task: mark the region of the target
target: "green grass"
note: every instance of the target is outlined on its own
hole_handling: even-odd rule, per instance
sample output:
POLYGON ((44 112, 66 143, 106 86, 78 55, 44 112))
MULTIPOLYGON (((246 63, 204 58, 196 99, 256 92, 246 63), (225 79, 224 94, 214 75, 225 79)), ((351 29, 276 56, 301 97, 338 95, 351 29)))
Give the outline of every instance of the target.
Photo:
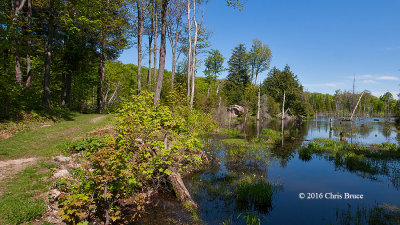
POLYGON ((8 181, 1 184, 0 188, 7 191, 4 192, 0 198, 0 224, 19 224, 28 221, 30 221, 35 218, 39 218, 41 214, 45 212, 47 208, 45 201, 42 198, 38 197, 41 193, 48 191, 51 183, 48 179, 55 165, 42 161, 41 163, 27 168, 19 173, 13 178, 8 181))
POLYGON ((49 178, 54 170, 58 165, 50 159, 51 156, 58 155, 68 146, 72 147, 77 151, 86 146, 87 142, 96 140, 94 139, 85 139, 74 146, 70 144, 73 140, 87 138, 89 132, 99 127, 102 127, 111 123, 112 115, 84 114, 75 114, 69 119, 56 123, 49 127, 41 127, 27 131, 23 131, 8 139, 0 140, 0 160, 12 159, 26 157, 39 157, 42 159, 38 163, 19 172, 6 182, 4 180, 0 185, 1 194, 0 199, 0 224, 17 224, 29 222, 36 218, 46 211, 47 207, 43 193, 48 192, 53 183, 49 178), (104 115, 104 118, 97 122, 91 124, 91 120, 104 115))
POLYGON ((24 157, 39 156, 53 156, 59 154, 62 150, 64 143, 69 142, 78 137, 85 137, 88 132, 98 127, 103 126, 109 123, 112 117, 111 115, 106 115, 101 121, 94 123, 90 123, 91 119, 101 116, 97 114, 76 114, 71 120, 59 122, 49 127, 44 127, 24 132, 19 133, 8 139, 0 140, 0 160, 4 160, 24 157))

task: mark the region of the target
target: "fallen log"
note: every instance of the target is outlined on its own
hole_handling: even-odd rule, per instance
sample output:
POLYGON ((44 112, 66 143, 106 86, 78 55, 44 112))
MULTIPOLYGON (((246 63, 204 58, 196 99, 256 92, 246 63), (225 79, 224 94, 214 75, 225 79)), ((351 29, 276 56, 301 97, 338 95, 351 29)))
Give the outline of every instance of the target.
POLYGON ((170 167, 169 166, 169 170, 173 171, 172 172, 168 177, 168 180, 172 187, 178 199, 185 203, 187 203, 194 208, 197 208, 197 204, 193 201, 181 177, 181 176, 174 168, 170 167))
MULTIPOLYGON (((192 208, 196 209, 197 205, 193 200, 190 195, 182 179, 180 174, 171 166, 167 168, 171 171, 171 173, 168 177, 168 180, 171 185, 174 192, 178 199, 182 201, 184 203, 188 203, 191 207, 192 208)), ((170 146, 168 143, 168 136, 167 132, 164 136, 164 148, 169 150, 170 146)))

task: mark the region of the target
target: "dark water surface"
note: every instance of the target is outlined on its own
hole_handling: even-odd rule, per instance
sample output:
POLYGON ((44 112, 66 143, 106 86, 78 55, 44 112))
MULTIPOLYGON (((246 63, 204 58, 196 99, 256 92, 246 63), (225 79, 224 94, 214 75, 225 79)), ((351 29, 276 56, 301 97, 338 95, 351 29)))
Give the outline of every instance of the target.
MULTIPOLYGON (((198 213, 202 222, 206 224, 245 224, 245 214, 250 212, 261 220, 261 224, 338 224, 373 223, 374 217, 386 221, 392 220, 399 221, 396 206, 400 207, 400 162, 395 159, 381 159, 369 160, 370 165, 375 169, 373 173, 367 168, 355 168, 345 164, 336 163, 325 155, 313 155, 311 159, 304 160, 300 159, 297 150, 301 144, 315 138, 330 138, 339 141, 339 133, 345 131, 348 143, 377 144, 385 142, 398 144, 399 137, 392 124, 381 118, 377 119, 370 118, 359 120, 354 123, 334 121, 333 125, 337 127, 330 132, 330 124, 329 119, 324 118, 300 123, 290 122, 284 124, 284 136, 283 141, 279 140, 272 148, 241 149, 227 145, 217 138, 212 138, 206 141, 207 150, 215 160, 210 168, 185 180, 187 186, 199 208, 198 213), (239 202, 236 197, 236 186, 242 181, 261 180, 272 184, 273 192, 271 202, 260 206, 239 202), (363 199, 346 199, 346 193, 352 194, 363 195, 363 199), (304 200, 299 197, 300 193, 304 193, 304 200)), ((281 131, 282 126, 280 121, 268 121, 258 125, 258 130, 256 124, 245 126, 237 125, 237 129, 246 133, 246 138, 250 139, 256 136, 264 127, 281 131)))

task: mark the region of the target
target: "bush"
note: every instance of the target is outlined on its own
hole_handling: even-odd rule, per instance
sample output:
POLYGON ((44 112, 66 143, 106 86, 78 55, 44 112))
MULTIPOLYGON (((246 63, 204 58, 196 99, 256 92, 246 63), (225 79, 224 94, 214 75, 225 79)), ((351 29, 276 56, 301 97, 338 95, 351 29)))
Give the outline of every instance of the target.
POLYGON ((190 108, 179 100, 179 93, 170 93, 171 98, 166 104, 158 106, 153 105, 153 94, 143 91, 141 93, 122 100, 116 119, 117 127, 116 138, 86 139, 73 143, 69 148, 75 151, 85 151, 85 161, 82 165, 82 169, 78 169, 72 173, 73 177, 64 188, 64 192, 69 194, 60 198, 60 214, 65 222, 74 223, 85 221, 92 221, 97 218, 104 221, 108 220, 112 223, 121 223, 126 216, 122 216, 122 207, 119 200, 133 197, 132 215, 129 219, 134 218, 142 212, 147 192, 157 184, 165 183, 167 176, 171 174, 171 168, 181 172, 187 172, 202 165, 202 145, 198 137, 212 130, 217 126, 210 115, 204 114, 190 108))

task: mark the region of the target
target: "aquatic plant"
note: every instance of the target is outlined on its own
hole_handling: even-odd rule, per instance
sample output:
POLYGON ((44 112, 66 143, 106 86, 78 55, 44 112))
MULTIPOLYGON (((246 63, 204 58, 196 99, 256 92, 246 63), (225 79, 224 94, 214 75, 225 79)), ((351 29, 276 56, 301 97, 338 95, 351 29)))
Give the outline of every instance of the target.
POLYGON ((398 207, 386 204, 378 205, 371 207, 358 207, 355 211, 351 209, 351 205, 349 204, 347 210, 336 211, 336 222, 339 224, 372 224, 370 225, 380 224, 384 225, 389 224, 400 224, 400 210, 398 207))
POLYGON ((399 150, 399 146, 398 145, 394 143, 390 143, 384 142, 385 143, 381 143, 381 148, 385 150, 394 151, 399 150))
POLYGON ((258 217, 257 212, 253 211, 249 211, 249 210, 245 212, 244 215, 240 214, 239 217, 243 217, 245 219, 246 223, 246 225, 260 225, 261 223, 261 219, 258 217))
POLYGON ((236 187, 235 193, 237 201, 238 208, 245 209, 251 209, 253 208, 263 212, 268 212, 272 207, 272 198, 273 192, 272 185, 267 182, 259 180, 259 181, 250 182, 244 181, 239 183, 236 187))

